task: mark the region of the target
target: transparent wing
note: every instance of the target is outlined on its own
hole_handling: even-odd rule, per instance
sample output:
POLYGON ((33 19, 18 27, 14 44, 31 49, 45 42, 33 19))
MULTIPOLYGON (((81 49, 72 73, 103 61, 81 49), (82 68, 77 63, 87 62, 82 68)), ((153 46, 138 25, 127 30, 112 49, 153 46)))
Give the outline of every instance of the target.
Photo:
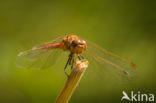
POLYGON ((102 75, 103 77, 107 75, 111 75, 108 77, 111 78, 110 76, 119 77, 131 77, 135 75, 136 75, 137 71, 136 73, 136 66, 132 63, 127 60, 120 57, 100 47, 94 43, 93 43, 89 41, 87 41, 87 45, 88 44, 86 52, 84 52, 84 54, 87 60, 89 60, 90 64, 89 65, 89 69, 90 69, 94 68, 93 69, 95 70, 91 72, 97 71, 99 72, 98 75, 102 75))
MULTIPOLYGON (((43 43, 42 45, 36 46, 29 50, 22 52, 19 53, 16 58, 15 63, 18 67, 22 68, 33 69, 42 69, 47 68, 52 65, 55 64, 56 60, 57 61, 59 54, 60 56, 61 50, 51 49, 47 50, 49 49, 43 49, 43 43)), ((63 37, 59 37, 50 42, 49 42, 45 44, 52 43, 50 44, 59 43, 62 41, 63 37)))

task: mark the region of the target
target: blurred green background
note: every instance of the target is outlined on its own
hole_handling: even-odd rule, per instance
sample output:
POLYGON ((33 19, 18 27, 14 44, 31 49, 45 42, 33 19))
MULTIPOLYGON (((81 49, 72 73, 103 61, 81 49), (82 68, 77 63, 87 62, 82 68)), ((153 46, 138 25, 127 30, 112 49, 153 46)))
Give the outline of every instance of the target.
POLYGON ((3 1, 1 0, 0 3, 0 74, 0 103, 53 103, 64 83, 66 79, 66 77, 63 72, 64 63, 58 63, 59 66, 55 66, 45 70, 25 70, 16 67, 14 63, 16 56, 19 52, 30 48, 37 44, 49 41, 60 35, 64 35, 72 33, 80 36, 94 42, 102 47, 119 55, 129 60, 134 62, 137 66, 139 74, 137 77, 130 82, 126 83, 121 83, 124 81, 113 81, 107 82, 100 80, 96 80, 87 78, 87 75, 82 78, 82 81, 71 98, 70 103, 121 103, 122 91, 125 90, 128 94, 132 91, 136 92, 147 93, 147 94, 152 93, 156 95, 156 62, 156 2, 153 0, 86 0, 23 0, 7 0, 3 1), (56 68, 59 69, 57 73, 56 68))

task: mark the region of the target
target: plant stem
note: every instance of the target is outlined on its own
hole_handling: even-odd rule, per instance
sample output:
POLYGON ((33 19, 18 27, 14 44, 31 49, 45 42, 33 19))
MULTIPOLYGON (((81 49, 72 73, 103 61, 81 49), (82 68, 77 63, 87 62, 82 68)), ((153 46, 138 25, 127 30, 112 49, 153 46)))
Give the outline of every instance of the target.
POLYGON ((72 70, 63 88, 60 93, 56 99, 55 103, 68 103, 68 102, 70 99, 73 93, 80 81, 82 76, 83 76, 83 75, 85 71, 88 66, 88 61, 83 61, 85 62, 80 61, 76 61, 76 62, 73 68, 72 69, 72 70))

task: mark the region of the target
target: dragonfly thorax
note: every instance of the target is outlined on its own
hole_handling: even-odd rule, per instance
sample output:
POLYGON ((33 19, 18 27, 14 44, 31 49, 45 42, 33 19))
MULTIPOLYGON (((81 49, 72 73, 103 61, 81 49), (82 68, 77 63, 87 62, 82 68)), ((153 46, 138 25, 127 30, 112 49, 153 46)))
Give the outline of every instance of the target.
POLYGON ((80 54, 81 53, 86 50, 87 46, 87 43, 83 40, 78 37, 79 36, 73 35, 69 35, 65 37, 64 38, 62 42, 63 46, 62 45, 64 51, 65 50, 66 51, 67 50, 71 52, 72 53, 80 54))

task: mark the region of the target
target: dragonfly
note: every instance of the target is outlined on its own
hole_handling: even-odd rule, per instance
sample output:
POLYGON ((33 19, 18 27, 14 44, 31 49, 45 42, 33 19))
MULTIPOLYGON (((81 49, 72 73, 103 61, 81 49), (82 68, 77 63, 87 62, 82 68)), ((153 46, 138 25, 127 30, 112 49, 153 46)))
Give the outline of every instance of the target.
MULTIPOLYGON (((67 36, 62 36, 55 39, 49 42, 41 44, 41 45, 33 47, 32 49, 21 52, 17 55, 15 63, 16 63, 18 67, 23 68, 37 68, 41 69, 43 68, 47 68, 53 64, 51 61, 56 59, 59 55, 52 51, 58 50, 61 52, 67 52, 69 53, 67 62, 66 63, 64 69, 65 74, 68 76, 68 74, 66 71, 67 66, 69 66, 72 68, 76 60, 83 60, 87 59, 95 61, 99 65, 102 67, 96 69, 106 69, 106 68, 111 70, 118 74, 122 75, 131 76, 136 69, 136 65, 133 63, 113 53, 106 50, 99 46, 95 43, 80 38, 76 35, 65 35, 67 36)), ((88 64, 91 65, 91 64, 92 63, 88 64)))

